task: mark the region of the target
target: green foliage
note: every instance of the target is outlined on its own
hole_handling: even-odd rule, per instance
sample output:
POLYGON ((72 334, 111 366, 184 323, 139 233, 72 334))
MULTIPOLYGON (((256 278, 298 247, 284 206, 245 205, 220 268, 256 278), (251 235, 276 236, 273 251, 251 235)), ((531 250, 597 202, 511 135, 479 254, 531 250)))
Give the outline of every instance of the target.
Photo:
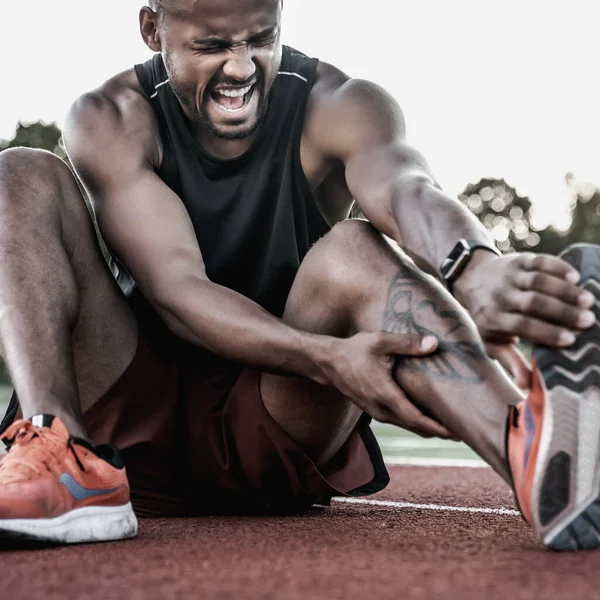
POLYGON ((536 230, 531 224, 531 203, 529 198, 521 196, 502 179, 484 179, 466 188, 459 198, 481 221, 490 231, 500 249, 506 252, 515 251, 531 251, 556 255, 573 243, 584 242, 600 244, 600 191, 597 186, 588 182, 578 183, 571 174, 567 174, 566 179, 572 195, 571 224, 567 231, 561 232, 550 226, 542 230, 536 230))
POLYGON ((574 197, 574 200, 571 213, 571 225, 568 231, 568 239, 573 242, 600 243, 600 189, 594 185, 588 182, 578 183, 570 173, 566 178, 574 197))
POLYGON ((9 148, 18 147, 41 148, 52 152, 63 159, 67 158, 62 138, 61 130, 57 127, 55 123, 50 124, 46 124, 42 122, 36 122, 31 124, 27 124, 19 123, 16 132, 12 139, 8 140, 0 140, 0 151, 9 148))
POLYGON ((495 179, 485 178, 474 184, 468 185, 459 198, 478 218, 491 233, 499 248, 504 252, 513 251, 528 251, 538 245, 540 240, 539 236, 531 227, 531 202, 528 197, 519 195, 514 188, 508 185, 504 179, 495 179))

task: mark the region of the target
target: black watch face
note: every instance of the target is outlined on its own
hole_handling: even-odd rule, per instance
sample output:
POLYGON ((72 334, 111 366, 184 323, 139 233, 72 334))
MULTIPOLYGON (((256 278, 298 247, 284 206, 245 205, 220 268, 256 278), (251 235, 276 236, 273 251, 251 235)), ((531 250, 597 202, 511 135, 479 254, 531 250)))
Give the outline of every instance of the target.
POLYGON ((456 260, 465 253, 469 251, 469 247, 468 243, 464 240, 460 240, 455 246, 452 251, 449 257, 456 260))
POLYGON ((440 268, 441 273, 446 282, 447 286, 449 287, 468 262, 473 250, 480 248, 493 252, 501 256, 501 253, 494 247, 488 246, 475 240, 469 241, 461 238, 456 244, 448 256, 443 262, 440 268))

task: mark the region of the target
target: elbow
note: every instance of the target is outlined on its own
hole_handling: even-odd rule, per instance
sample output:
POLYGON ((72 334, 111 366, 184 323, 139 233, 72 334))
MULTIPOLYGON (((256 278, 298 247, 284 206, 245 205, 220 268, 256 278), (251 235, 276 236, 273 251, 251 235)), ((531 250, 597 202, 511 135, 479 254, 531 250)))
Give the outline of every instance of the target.
POLYGON ((435 180, 426 173, 420 171, 418 172, 409 172, 401 174, 396 180, 395 193, 395 203, 400 203, 406 200, 411 202, 420 201, 430 193, 432 189, 437 188, 435 180))

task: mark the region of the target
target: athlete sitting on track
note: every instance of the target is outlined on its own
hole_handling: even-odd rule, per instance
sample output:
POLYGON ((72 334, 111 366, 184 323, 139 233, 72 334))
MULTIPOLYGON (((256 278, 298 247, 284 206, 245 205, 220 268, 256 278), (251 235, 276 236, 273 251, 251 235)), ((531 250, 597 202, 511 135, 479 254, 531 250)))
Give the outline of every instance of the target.
POLYGON ((511 485, 523 513, 539 539, 553 548, 596 547, 600 406, 590 378, 570 377, 567 367, 583 355, 565 348, 594 342, 594 295, 577 285, 580 275, 593 277, 598 257, 595 248, 579 247, 561 258, 525 254, 499 255, 484 227, 459 203, 441 192, 421 155, 406 144, 403 114, 388 92, 280 44, 281 2, 277 0, 159 0, 140 10, 141 34, 155 56, 75 101, 63 133, 70 158, 93 203, 101 231, 114 258, 107 267, 78 186, 66 164, 48 152, 18 148, 0 154, 0 343, 17 392, 2 425, 9 450, 0 467, 0 529, 3 535, 66 542, 127 538, 135 535, 138 516, 180 516, 222 512, 297 512, 341 494, 364 495, 383 489, 389 479, 369 424, 371 417, 428 436, 462 438, 511 485), (514 345, 519 335, 545 347, 536 350, 544 366, 531 372, 514 345), (527 401, 491 355, 502 361, 522 387, 533 384, 527 401), (370 222, 347 219, 354 199, 370 222), (596 444, 579 444, 582 435, 596 444))

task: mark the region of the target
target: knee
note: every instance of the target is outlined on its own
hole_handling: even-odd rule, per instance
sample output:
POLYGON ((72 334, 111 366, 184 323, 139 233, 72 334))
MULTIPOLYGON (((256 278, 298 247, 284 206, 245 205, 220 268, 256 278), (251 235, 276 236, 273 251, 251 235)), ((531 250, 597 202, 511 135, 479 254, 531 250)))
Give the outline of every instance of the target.
POLYGON ((367 271, 371 270, 379 261, 374 259, 381 255, 381 250, 386 249, 387 245, 383 237, 376 228, 367 221, 359 219, 349 219, 337 223, 311 250, 311 260, 318 265, 318 271, 329 280, 343 280, 347 278, 354 280, 363 269, 367 271))
POLYGON ((66 185, 72 185, 74 178, 68 166, 60 158, 48 151, 30 148, 19 147, 5 150, 0 153, 0 200, 5 201, 26 196, 38 198, 49 195, 60 190, 66 185))
POLYGON ((321 280, 329 282, 329 286, 347 293, 357 292, 363 294, 366 287, 371 283, 379 282, 382 278, 387 279, 401 266, 417 270, 413 262, 394 241, 386 237, 367 221, 359 219, 349 219, 336 224, 313 248, 307 257, 321 280))
POLYGON ((331 256, 341 259, 345 258, 352 254, 359 253, 367 246, 379 243, 381 235, 376 228, 367 221, 362 219, 347 219, 337 223, 319 242, 322 247, 321 249, 331 256))

